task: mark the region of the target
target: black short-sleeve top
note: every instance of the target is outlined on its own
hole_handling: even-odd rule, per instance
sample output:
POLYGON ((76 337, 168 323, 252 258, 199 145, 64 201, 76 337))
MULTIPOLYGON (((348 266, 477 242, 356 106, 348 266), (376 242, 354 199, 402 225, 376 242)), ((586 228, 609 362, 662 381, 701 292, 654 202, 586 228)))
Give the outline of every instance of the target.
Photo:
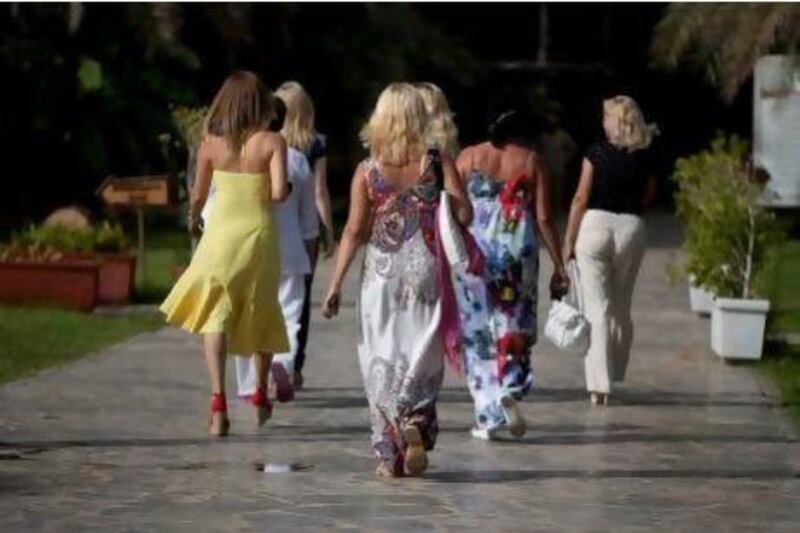
POLYGON ((651 172, 650 163, 650 149, 643 149, 632 151, 616 147, 604 139, 591 145, 584 156, 592 163, 593 171, 592 190, 587 208, 607 211, 619 214, 642 214, 644 194, 647 180, 651 172))
POLYGON ((309 165, 313 172, 316 162, 327 155, 327 139, 325 135, 318 133, 305 155, 306 155, 309 165))

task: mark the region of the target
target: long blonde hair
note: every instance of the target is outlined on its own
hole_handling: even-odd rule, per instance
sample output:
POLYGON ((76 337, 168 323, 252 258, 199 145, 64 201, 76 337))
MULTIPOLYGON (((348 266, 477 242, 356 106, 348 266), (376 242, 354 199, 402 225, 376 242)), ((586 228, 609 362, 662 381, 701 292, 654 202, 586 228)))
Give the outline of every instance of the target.
POLYGON ((234 71, 225 81, 213 100, 204 122, 203 132, 225 138, 233 152, 239 152, 249 136, 257 130, 266 127, 274 115, 273 97, 255 74, 248 71, 234 71))
POLYGON ((453 120, 453 114, 443 91, 435 84, 428 82, 422 82, 415 85, 416 89, 420 92, 429 116, 429 136, 436 144, 440 151, 454 159, 457 157, 459 151, 458 138, 458 130, 453 120))
POLYGON ((427 148, 426 135, 428 127, 428 114, 423 100, 419 92, 410 83, 392 83, 385 88, 380 95, 370 118, 359 134, 365 146, 369 148, 371 157, 378 161, 394 165, 404 165, 417 155, 422 156, 427 148))
POLYGON ((630 96, 619 95, 603 101, 604 119, 611 119, 610 131, 606 131, 610 143, 617 147, 633 151, 649 147, 651 143, 655 127, 647 124, 638 105, 630 96))
POLYGON ((317 134, 315 127, 315 108, 312 100, 301 84, 295 81, 285 81, 276 91, 276 96, 282 100, 286 107, 286 113, 281 133, 289 146, 306 153, 313 144, 317 134))

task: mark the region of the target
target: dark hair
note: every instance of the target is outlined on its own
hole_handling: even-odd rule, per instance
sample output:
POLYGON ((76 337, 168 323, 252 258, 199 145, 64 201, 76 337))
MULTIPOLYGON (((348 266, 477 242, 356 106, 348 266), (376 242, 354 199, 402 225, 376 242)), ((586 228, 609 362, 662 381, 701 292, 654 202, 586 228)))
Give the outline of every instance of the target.
POLYGON ((519 94, 510 90, 505 90, 494 95, 489 101, 487 112, 487 132, 490 143, 494 146, 500 148, 511 143, 528 146, 532 143, 534 130, 533 117, 524 98, 519 94))
POLYGON ((274 116, 269 126, 269 130, 275 132, 280 132, 283 128, 283 127, 287 112, 287 107, 283 100, 279 97, 275 97, 273 101, 274 116))
POLYGON ((267 127, 270 120, 273 116, 273 97, 255 74, 248 71, 236 71, 227 78, 211 104, 206 120, 206 131, 211 134, 225 138, 233 150, 238 152, 249 136, 256 130, 267 127))

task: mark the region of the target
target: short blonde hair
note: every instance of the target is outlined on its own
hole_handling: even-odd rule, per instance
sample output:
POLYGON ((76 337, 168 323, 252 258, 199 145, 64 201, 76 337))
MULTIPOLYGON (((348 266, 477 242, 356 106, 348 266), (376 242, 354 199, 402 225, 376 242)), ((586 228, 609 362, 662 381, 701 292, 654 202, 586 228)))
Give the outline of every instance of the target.
POLYGON ((317 135, 315 127, 315 107, 309 95, 300 83, 293 81, 286 81, 276 90, 275 95, 282 100, 286 107, 286 113, 281 133, 288 146, 306 152, 310 149, 317 135))
POLYGON ((638 105, 630 96, 619 95, 603 101, 604 116, 612 119, 611 131, 607 133, 609 142, 615 146, 632 151, 649 147, 652 141, 653 134, 652 129, 646 122, 638 105))
POLYGON ((427 147, 426 136, 428 125, 428 114, 423 100, 418 91, 410 83, 392 83, 382 91, 370 118, 359 134, 365 146, 369 148, 371 157, 377 161, 397 165, 406 164, 414 157, 423 155, 427 147))
POLYGON ((423 82, 415 85, 423 100, 429 116, 429 136, 436 144, 439 150, 451 158, 455 159, 459 153, 458 136, 458 130, 453 120, 453 115, 444 92, 435 84, 428 82, 423 82))

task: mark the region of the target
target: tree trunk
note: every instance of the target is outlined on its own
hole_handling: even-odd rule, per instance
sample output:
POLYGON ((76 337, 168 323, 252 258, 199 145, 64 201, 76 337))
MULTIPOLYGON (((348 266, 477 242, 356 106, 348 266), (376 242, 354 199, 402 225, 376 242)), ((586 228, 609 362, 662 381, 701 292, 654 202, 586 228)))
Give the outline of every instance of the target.
POLYGON ((746 259, 746 266, 745 270, 742 297, 747 300, 750 296, 750 287, 752 274, 753 258, 755 242, 755 218, 752 206, 748 207, 749 230, 748 241, 748 245, 746 259))

